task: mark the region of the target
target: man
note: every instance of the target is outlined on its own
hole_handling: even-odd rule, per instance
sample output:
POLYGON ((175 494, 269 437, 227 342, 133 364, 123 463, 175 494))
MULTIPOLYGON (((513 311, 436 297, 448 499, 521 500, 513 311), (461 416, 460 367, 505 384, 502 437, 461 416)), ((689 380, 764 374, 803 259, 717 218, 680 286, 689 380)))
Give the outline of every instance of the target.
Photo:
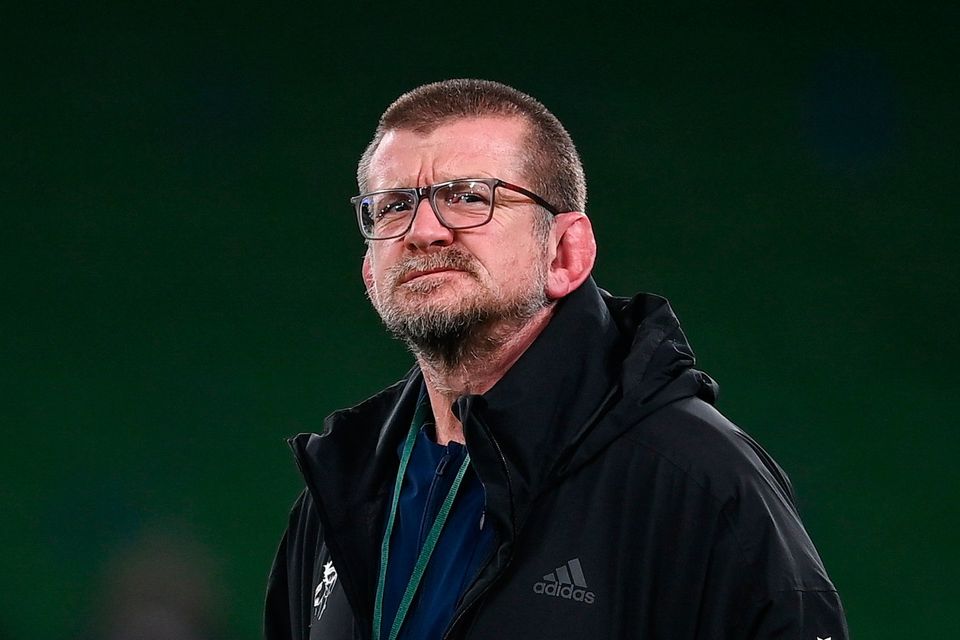
POLYGON ((388 329, 410 347, 417 364, 401 381, 363 403, 328 417, 323 435, 304 434, 290 441, 307 486, 293 510, 270 577, 265 616, 266 638, 552 638, 798 638, 846 638, 842 606, 797 515, 789 480, 759 446, 712 407, 717 386, 694 366, 693 354, 666 300, 647 294, 618 299, 597 288, 590 275, 596 253, 580 159, 564 127, 538 101, 509 87, 488 81, 454 80, 423 86, 401 97, 385 112, 357 170, 361 195, 352 199, 367 248, 362 273, 370 299, 388 329))

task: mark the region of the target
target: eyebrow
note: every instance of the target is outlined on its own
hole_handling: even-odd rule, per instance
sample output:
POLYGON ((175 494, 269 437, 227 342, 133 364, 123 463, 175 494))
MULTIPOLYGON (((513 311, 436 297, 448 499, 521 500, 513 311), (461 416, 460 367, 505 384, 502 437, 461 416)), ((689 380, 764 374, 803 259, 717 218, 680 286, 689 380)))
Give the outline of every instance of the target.
MULTIPOLYGON (((481 178, 483 179, 496 178, 500 179, 496 176, 487 172, 480 171, 475 173, 459 175, 454 176, 441 174, 437 175, 431 185, 444 183, 459 180, 467 180, 481 178)), ((413 186, 397 180, 396 181, 388 182, 376 189, 369 189, 373 191, 416 188, 420 185, 413 186)))

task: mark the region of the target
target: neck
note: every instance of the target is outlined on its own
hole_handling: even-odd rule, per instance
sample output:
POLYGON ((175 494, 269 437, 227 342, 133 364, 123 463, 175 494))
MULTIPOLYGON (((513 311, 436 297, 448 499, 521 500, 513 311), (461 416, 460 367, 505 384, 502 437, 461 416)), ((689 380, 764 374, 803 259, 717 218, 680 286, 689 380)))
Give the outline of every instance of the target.
POLYGON ((462 358, 455 363, 442 362, 415 351, 415 356, 423 374, 436 425, 436 436, 438 444, 446 444, 451 441, 465 443, 462 425, 453 413, 451 407, 455 400, 462 395, 486 393, 499 381, 532 343, 548 323, 552 314, 552 306, 542 310, 519 326, 496 326, 475 339, 485 345, 484 349, 466 349, 462 358))

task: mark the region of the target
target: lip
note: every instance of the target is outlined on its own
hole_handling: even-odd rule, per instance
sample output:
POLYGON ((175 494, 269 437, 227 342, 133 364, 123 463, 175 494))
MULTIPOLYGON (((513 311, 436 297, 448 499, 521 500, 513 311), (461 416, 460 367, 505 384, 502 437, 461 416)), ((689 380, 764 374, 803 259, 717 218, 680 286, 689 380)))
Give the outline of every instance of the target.
POLYGON ((439 273, 454 272, 458 272, 461 270, 450 268, 435 268, 437 269, 418 270, 410 271, 402 277, 399 283, 401 285, 420 277, 439 273))

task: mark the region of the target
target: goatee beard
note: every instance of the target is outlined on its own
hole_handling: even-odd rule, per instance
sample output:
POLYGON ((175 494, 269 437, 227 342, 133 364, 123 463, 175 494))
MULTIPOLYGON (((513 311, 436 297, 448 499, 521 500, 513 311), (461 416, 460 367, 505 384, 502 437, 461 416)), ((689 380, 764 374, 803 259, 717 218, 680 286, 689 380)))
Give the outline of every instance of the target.
MULTIPOLYGON (((374 287, 369 293, 370 299, 390 333, 406 343, 414 355, 441 369, 451 370, 490 354, 502 345, 510 335, 538 312, 550 305, 545 293, 546 271, 542 260, 537 260, 537 271, 526 288, 506 300, 501 290, 485 290, 471 300, 457 300, 454 304, 440 306, 427 302, 414 311, 401 308, 393 299, 403 278, 410 272, 438 269, 455 269, 480 282, 479 270, 473 258, 458 248, 449 248, 442 252, 409 258, 392 267, 386 274, 386 297, 374 287)), ((443 284, 429 281, 422 283, 405 284, 411 292, 426 295, 443 284)))

